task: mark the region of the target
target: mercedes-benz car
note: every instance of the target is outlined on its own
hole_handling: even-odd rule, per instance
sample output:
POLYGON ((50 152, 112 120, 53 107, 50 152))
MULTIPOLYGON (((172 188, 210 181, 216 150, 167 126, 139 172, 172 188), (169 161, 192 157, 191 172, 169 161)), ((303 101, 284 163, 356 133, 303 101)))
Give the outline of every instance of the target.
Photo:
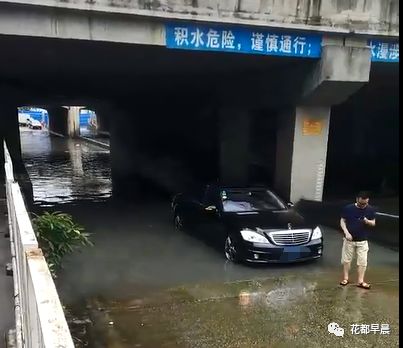
POLYGON ((241 262, 268 263, 272 262, 285 263, 302 261, 321 258, 323 251, 323 237, 320 227, 307 221, 290 203, 286 204, 282 199, 271 190, 265 187, 221 187, 217 185, 207 185, 203 190, 191 193, 180 193, 174 196, 171 204, 174 224, 177 230, 190 232, 213 243, 220 248, 227 259, 233 262, 241 262))

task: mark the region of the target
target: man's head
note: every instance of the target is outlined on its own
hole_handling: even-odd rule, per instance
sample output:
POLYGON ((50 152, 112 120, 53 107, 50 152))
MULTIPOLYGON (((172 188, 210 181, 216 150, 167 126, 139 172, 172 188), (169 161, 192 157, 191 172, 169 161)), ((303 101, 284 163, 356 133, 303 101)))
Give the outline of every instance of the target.
POLYGON ((369 202, 369 193, 364 191, 360 191, 362 192, 359 192, 356 198, 356 202, 358 207, 362 209, 366 208, 368 206, 369 202))

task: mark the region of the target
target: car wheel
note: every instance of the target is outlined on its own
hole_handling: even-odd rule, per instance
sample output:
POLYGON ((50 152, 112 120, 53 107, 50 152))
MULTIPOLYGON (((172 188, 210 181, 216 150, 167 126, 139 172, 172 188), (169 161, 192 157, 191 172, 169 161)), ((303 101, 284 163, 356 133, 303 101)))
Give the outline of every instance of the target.
POLYGON ((184 225, 183 220, 179 214, 176 214, 174 218, 174 222, 175 228, 177 231, 183 231, 184 229, 184 225))
POLYGON ((228 236, 225 242, 224 252, 227 260, 228 260, 235 263, 239 262, 239 257, 238 250, 236 244, 231 236, 228 236))

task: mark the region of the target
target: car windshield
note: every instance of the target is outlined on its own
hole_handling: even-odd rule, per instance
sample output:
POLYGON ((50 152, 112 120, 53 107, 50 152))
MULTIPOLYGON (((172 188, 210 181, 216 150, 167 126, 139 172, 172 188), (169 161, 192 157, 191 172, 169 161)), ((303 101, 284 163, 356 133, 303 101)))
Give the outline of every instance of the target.
POLYGON ((238 213, 245 212, 254 212, 280 210, 286 209, 285 205, 281 201, 281 200, 268 190, 261 189, 243 190, 228 190, 221 190, 221 198, 224 212, 234 212, 238 213))

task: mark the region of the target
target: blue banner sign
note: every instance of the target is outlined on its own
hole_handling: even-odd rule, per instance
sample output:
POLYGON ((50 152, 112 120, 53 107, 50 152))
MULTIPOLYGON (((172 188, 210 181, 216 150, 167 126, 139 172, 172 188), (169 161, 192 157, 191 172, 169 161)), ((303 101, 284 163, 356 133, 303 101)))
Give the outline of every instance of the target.
POLYGON ((368 44, 371 47, 372 61, 385 62, 399 62, 399 42, 383 42, 374 40, 370 40, 368 44))
POLYGON ((183 24, 175 24, 171 23, 166 25, 166 47, 176 49, 233 52, 252 54, 313 58, 319 58, 321 55, 321 35, 294 34, 273 32, 256 28, 227 27, 183 24))

